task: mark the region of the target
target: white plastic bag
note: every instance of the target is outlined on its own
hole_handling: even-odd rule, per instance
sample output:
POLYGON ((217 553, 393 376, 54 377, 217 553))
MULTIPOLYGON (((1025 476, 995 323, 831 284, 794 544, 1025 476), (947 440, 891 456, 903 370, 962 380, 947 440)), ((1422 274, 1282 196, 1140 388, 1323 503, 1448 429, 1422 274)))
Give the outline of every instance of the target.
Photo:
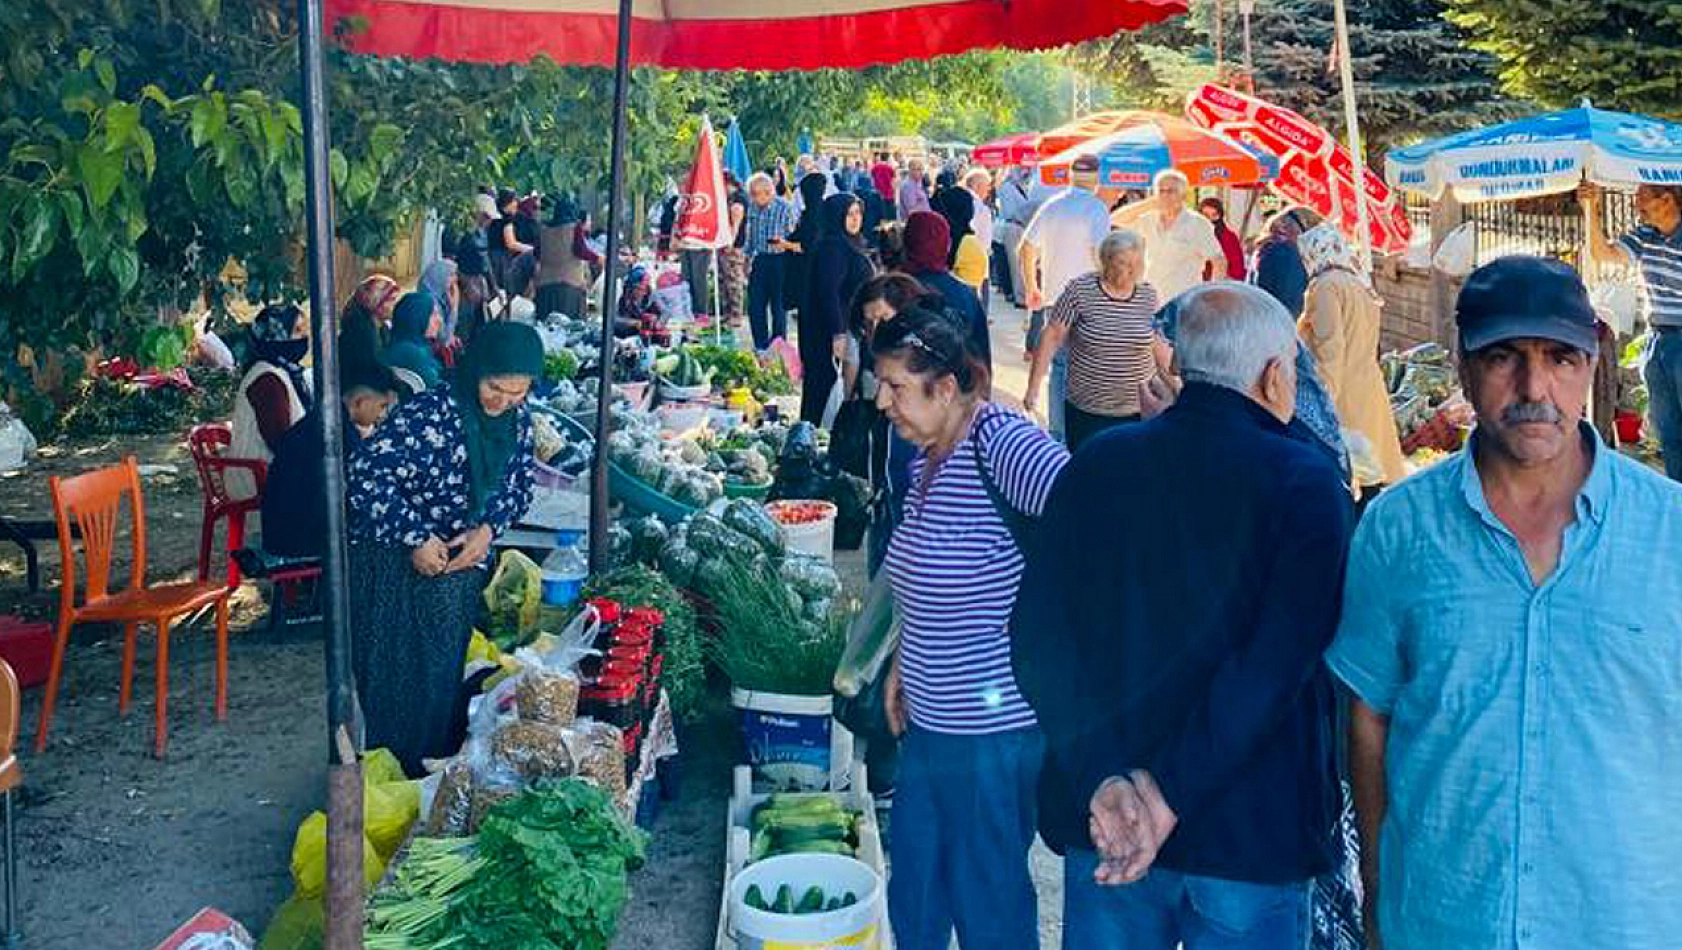
POLYGON ((694 318, 689 283, 680 281, 673 284, 661 287, 653 292, 652 299, 660 314, 670 322, 677 323, 685 323, 692 322, 694 318))
POLYGON ((33 457, 38 447, 36 439, 21 419, 16 417, 8 405, 0 402, 0 472, 9 472, 23 468, 29 458, 33 457))
POLYGON ((833 361, 836 375, 836 379, 829 392, 821 420, 820 428, 827 430, 832 428, 839 411, 845 400, 845 389, 842 377, 842 367, 839 361, 833 361))
POLYGON ((1644 301, 1641 291, 1627 281, 1598 283, 1590 292, 1591 302, 1598 316, 1606 321, 1618 335, 1627 335, 1633 333, 1638 319, 1644 312, 1644 301))
POLYGON ((1437 270, 1451 277, 1462 277, 1470 273, 1475 267, 1476 249, 1476 238, 1474 226, 1470 221, 1460 225, 1447 235, 1433 256, 1432 263, 1437 270))

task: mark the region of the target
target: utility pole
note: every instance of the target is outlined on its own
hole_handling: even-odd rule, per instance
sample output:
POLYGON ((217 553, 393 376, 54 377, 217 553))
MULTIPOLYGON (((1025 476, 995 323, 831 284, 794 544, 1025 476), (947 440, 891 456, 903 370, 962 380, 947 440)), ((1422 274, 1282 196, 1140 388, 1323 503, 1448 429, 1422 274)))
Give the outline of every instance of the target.
POLYGON ((1353 53, 1350 45, 1348 20, 1345 0, 1333 0, 1337 50, 1347 129, 1347 145, 1353 160, 1353 170, 1358 243, 1364 273, 1370 274, 1372 269, 1372 251, 1366 191, 1366 166, 1360 130, 1353 75, 1353 53))
POLYGON ((1077 119, 1093 112, 1092 95, 1092 84, 1090 79, 1077 69, 1071 68, 1072 91, 1071 112, 1071 120, 1077 119))

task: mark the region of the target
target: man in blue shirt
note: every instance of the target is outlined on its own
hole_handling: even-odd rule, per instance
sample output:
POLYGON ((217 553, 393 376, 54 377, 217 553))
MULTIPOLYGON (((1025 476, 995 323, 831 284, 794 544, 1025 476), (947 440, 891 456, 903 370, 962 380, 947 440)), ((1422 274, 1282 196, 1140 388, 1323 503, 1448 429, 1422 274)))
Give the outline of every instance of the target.
POLYGON ((756 352, 765 353, 773 340, 787 336, 787 317, 783 303, 786 239, 795 226, 795 211, 790 203, 774 194, 772 178, 765 173, 755 173, 746 183, 750 199, 744 219, 745 236, 742 249, 748 271, 747 302, 748 318, 756 352))
POLYGON ((1463 388, 1480 421, 1467 450, 1391 488, 1371 505, 1353 540, 1341 624, 1327 663, 1354 692, 1350 757, 1361 834, 1371 946, 1396 950, 1670 950, 1682 944, 1682 574, 1682 487, 1603 446, 1583 419, 1595 363, 1595 317, 1582 282, 1567 265, 1538 258, 1510 256, 1472 273, 1457 303, 1463 388))
POLYGON ((1072 950, 1300 950, 1308 944, 1309 880, 1329 869, 1338 795, 1333 766, 1331 683, 1320 659, 1335 630, 1353 501, 1331 456, 1288 425, 1295 412, 1297 341, 1291 316, 1263 290, 1219 281, 1181 296, 1177 356, 1186 384, 1171 409, 1149 421, 1100 433, 1087 443, 1061 474, 1035 535, 1012 626, 1014 671, 1047 739, 1047 759, 1040 782, 1040 832, 1065 858, 1064 947, 1072 950))
POLYGON ((1599 187, 1585 183, 1580 192, 1586 217, 1590 259, 1600 264, 1628 264, 1637 267, 1644 290, 1648 322, 1652 332, 1642 371, 1650 394, 1651 416, 1658 433, 1668 476, 1682 482, 1682 187, 1645 185, 1637 189, 1635 202, 1642 224, 1613 242, 1608 240, 1603 224, 1599 187))

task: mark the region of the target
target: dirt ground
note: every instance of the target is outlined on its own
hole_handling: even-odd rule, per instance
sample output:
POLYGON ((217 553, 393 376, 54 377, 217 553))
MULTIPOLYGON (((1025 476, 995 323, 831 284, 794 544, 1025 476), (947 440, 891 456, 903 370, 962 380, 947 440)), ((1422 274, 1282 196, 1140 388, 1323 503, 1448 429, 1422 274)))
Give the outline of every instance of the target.
MULTIPOLYGON (((203 617, 171 638, 168 759, 152 758, 154 639, 142 633, 133 706, 125 719, 117 716, 121 631, 109 626, 80 626, 73 636, 48 749, 36 756, 29 747, 39 717, 40 687, 24 692, 21 752, 25 783, 18 801, 22 933, 30 950, 151 947, 202 906, 217 906, 258 934, 292 889, 288 865, 293 832, 304 816, 322 805, 325 785, 325 722, 319 629, 306 625, 270 633, 260 589, 248 583, 237 596, 230 656, 229 721, 214 722, 212 623, 203 617)), ((711 946, 716 922, 730 769, 740 752, 728 710, 721 701, 708 720, 684 732, 679 796, 661 805, 646 867, 637 873, 615 948, 702 948, 711 946)), ((190 460, 172 437, 153 437, 50 447, 25 472, 0 478, 0 511, 13 518, 50 519, 49 476, 76 474, 133 453, 143 465, 173 466, 175 474, 153 469, 144 479, 150 580, 187 579, 196 571, 200 497, 190 460)), ((22 555, 15 546, 0 543, 0 611, 51 621, 56 615, 60 572, 55 542, 41 544, 42 592, 27 593, 22 555)))
MULTIPOLYGON (((21 864, 20 925, 29 950, 146 950, 203 906, 217 906, 260 934, 274 910, 292 891, 288 865, 293 832, 304 816, 323 805, 326 754, 321 644, 317 628, 304 626, 269 632, 263 591, 248 583, 236 596, 230 659, 230 706, 226 723, 214 722, 212 625, 203 617, 179 629, 171 639, 168 759, 152 758, 154 639, 142 633, 133 706, 125 719, 117 715, 121 631, 98 625, 79 627, 73 636, 48 749, 38 756, 30 748, 39 714, 41 688, 24 692, 20 752, 25 778, 17 813, 21 864)), ((729 774, 740 752, 729 710, 721 703, 713 715, 685 733, 679 797, 663 804, 653 831, 648 864, 632 878, 633 894, 614 945, 617 950, 702 950, 712 945, 718 907, 729 774)), ((52 518, 48 476, 74 474, 134 455, 144 468, 150 580, 189 579, 196 569, 200 497, 190 458, 177 437, 157 436, 50 446, 23 472, 0 477, 0 514, 40 521, 52 518)), ((0 611, 50 621, 56 616, 60 572, 55 541, 40 544, 43 591, 27 593, 21 552, 0 541, 0 611)), ((1020 317, 995 309, 1000 393, 1014 401, 1023 388, 1020 317)), ((1041 884, 1043 947, 1059 945, 1059 861, 1042 851, 1034 859, 1041 884)), ((855 555, 840 558, 844 571, 857 577, 862 571, 855 555)))

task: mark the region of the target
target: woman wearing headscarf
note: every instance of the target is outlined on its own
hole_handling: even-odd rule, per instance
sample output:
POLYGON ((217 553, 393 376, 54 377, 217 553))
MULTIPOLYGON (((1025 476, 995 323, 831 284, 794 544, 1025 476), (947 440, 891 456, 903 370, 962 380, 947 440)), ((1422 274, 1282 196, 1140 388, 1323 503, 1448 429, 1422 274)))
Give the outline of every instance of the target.
POLYGON ((974 196, 966 189, 953 186, 938 191, 933 201, 934 210, 947 220, 951 245, 947 257, 948 268, 956 278, 979 294, 987 275, 987 255, 973 229, 975 206, 974 196))
POLYGON ((1313 224, 1306 209, 1288 208, 1275 215, 1269 223, 1266 236, 1257 249, 1253 271, 1256 285, 1281 302, 1292 315, 1301 315, 1309 277, 1297 247, 1297 238, 1313 224))
POLYGON ((407 370, 418 377, 426 389, 434 389, 442 379, 443 367, 433 353, 431 345, 441 332, 443 322, 434 297, 425 291, 415 291, 405 295, 399 302, 394 316, 390 340, 382 355, 383 363, 395 369, 407 370))
POLYGON ((824 219, 823 235, 809 251, 808 294, 799 311, 798 324, 801 361, 803 369, 801 419, 823 425, 827 399, 838 378, 838 366, 847 359, 849 332, 847 313, 855 292, 873 273, 862 234, 864 214, 862 202, 855 195, 840 193, 825 199, 821 209, 824 219))
POLYGON ((1382 371, 1377 360, 1381 325, 1381 299, 1359 272, 1355 252, 1336 227, 1326 222, 1305 232, 1296 241, 1310 278, 1298 332, 1314 357, 1343 428, 1362 434, 1370 444, 1382 480, 1357 477, 1358 489, 1374 495, 1382 486, 1399 482, 1406 475, 1399 437, 1382 371))
POLYGON ((820 172, 810 172, 800 179, 798 186, 802 205, 797 225, 784 242, 785 259, 784 300, 786 309, 800 309, 809 295, 810 252, 823 236, 824 226, 823 201, 828 185, 828 178, 820 172))
MULTIPOLYGON (((252 323, 250 361, 238 389, 231 426, 230 457, 270 462, 283 437, 307 412, 313 402, 308 376, 301 363, 310 350, 309 325, 299 306, 287 303, 266 305, 252 323)), ((228 494, 237 501, 258 497, 257 485, 249 472, 235 469, 226 474, 228 494)))
POLYGON ((592 267, 602 260, 588 245, 588 218, 581 207, 568 196, 555 196, 550 220, 542 230, 539 245, 539 262, 535 281, 537 313, 542 317, 557 312, 578 320, 585 316, 587 295, 593 280, 592 267))
MULTIPOLYGON (((1230 226, 1227 220, 1225 203, 1219 198, 1211 196, 1202 199, 1198 205, 1199 212, 1210 221, 1226 260, 1225 278, 1242 281, 1247 275, 1242 244, 1237 234, 1230 226)), ((1218 279, 1212 262, 1205 264, 1205 280, 1218 279)))
POLYGON ((458 314, 460 310, 460 299, 457 275, 458 271, 457 262, 446 258, 442 258, 428 265, 423 271, 417 289, 431 297, 441 318, 441 327, 436 337, 442 346, 449 346, 455 338, 458 314))
POLYGON ((975 289, 955 278, 950 272, 952 253, 950 227, 945 217, 932 212, 914 212, 904 226, 904 260, 900 269, 940 297, 944 307, 957 317, 968 330, 971 344, 981 356, 984 364, 991 370, 990 335, 986 317, 975 289))
POLYGON ((885 209, 884 219, 896 219, 894 204, 896 187, 897 169, 884 157, 872 166, 869 174, 875 189, 883 201, 885 209))
POLYGON ((513 523, 530 504, 533 480, 533 435, 525 399, 542 370, 543 347, 536 330, 525 324, 498 321, 483 328, 472 343, 452 384, 435 388, 402 405, 352 456, 347 469, 353 651, 356 678, 368 745, 390 748, 411 777, 422 774, 422 759, 452 754, 459 746, 454 704, 493 540, 513 523))
POLYGON ((382 274, 373 274, 364 279, 345 307, 341 317, 339 345, 341 365, 355 363, 368 364, 378 362, 379 356, 385 345, 385 335, 393 318, 395 305, 402 294, 399 285, 392 277, 382 274))
POLYGON ((884 220, 891 219, 892 215, 882 196, 876 189, 869 175, 861 173, 857 178, 854 192, 863 204, 864 213, 863 234, 866 243, 872 252, 879 252, 882 238, 881 225, 884 220))

